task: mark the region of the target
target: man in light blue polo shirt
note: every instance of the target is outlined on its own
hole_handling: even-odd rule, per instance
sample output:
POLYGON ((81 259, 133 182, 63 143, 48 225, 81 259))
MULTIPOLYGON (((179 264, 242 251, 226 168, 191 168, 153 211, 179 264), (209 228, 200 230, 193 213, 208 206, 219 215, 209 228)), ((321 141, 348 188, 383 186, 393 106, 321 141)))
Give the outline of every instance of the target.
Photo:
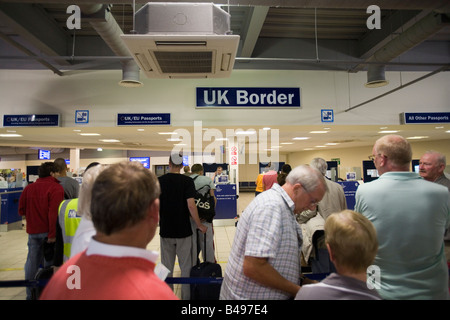
POLYGON ((355 211, 360 212, 372 222, 377 230, 379 248, 374 264, 380 268, 380 287, 378 291, 384 299, 449 299, 448 272, 444 251, 444 233, 450 222, 450 203, 448 190, 444 187, 421 178, 417 173, 409 172, 412 155, 411 145, 403 137, 396 135, 388 135, 377 140, 373 148, 373 160, 380 176, 377 180, 362 185, 357 189, 355 211))

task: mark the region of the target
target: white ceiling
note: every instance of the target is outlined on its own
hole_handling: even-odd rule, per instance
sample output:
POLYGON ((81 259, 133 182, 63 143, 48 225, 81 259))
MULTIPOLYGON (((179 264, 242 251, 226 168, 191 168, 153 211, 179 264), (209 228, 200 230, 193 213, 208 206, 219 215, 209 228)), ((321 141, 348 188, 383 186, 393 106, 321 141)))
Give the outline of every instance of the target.
MULTIPOLYGON (((246 144, 253 142, 256 136, 261 142, 267 136, 268 145, 272 150, 277 150, 280 154, 306 150, 315 150, 347 148, 366 146, 370 149, 376 139, 386 134, 385 132, 393 130, 398 134, 410 139, 411 142, 418 141, 432 141, 450 139, 450 125, 391 125, 387 126, 373 125, 361 125, 341 126, 337 125, 325 126, 280 126, 272 128, 268 131, 264 131, 262 127, 217 127, 211 128, 219 131, 209 131, 213 136, 212 140, 208 140, 205 134, 210 128, 202 127, 203 137, 200 139, 203 151, 207 146, 214 147, 218 145, 226 146, 226 141, 222 142, 216 139, 227 137, 227 129, 229 136, 242 130, 255 130, 256 134, 252 135, 248 134, 244 135, 246 144), (278 142, 270 140, 273 134, 278 136, 278 142), (327 131, 327 133, 310 133, 313 131, 327 131), (296 137, 309 138, 305 140, 295 140, 296 137), (426 137, 417 141, 416 137, 426 137)), ((18 138, 0 138, 0 145, 4 146, 19 147, 75 148, 93 148, 137 150, 153 150, 168 151, 173 149, 175 144, 187 142, 187 147, 194 148, 195 136, 193 127, 184 127, 180 128, 172 127, 150 127, 140 128, 136 127, 110 128, 101 127, 89 128, 22 128, 12 129, 0 128, 0 134, 15 132, 23 136, 18 138), (190 134, 184 136, 159 134, 161 132, 177 132, 183 134, 188 131, 190 134), (80 133, 97 133, 99 136, 81 136, 80 133), (101 139, 116 139, 120 142, 102 142, 101 139), (166 139, 178 137, 185 141, 177 141, 173 142, 166 139)), ((235 135, 230 137, 238 140, 239 135, 235 135)))

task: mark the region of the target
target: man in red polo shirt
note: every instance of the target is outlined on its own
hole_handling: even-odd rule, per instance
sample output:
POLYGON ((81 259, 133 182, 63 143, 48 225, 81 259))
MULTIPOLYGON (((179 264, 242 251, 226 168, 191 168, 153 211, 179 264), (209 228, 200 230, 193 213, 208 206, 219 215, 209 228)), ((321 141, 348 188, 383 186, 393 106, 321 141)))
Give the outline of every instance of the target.
MULTIPOLYGON (((56 241, 56 227, 59 205, 64 199, 64 190, 57 179, 54 176, 57 171, 54 162, 45 162, 39 167, 38 172, 39 178, 33 183, 27 186, 23 191, 19 200, 19 214, 26 217, 26 230, 29 235, 28 244, 28 254, 25 266, 25 279, 28 280, 34 279, 40 265, 49 266, 54 262, 44 260, 44 242, 53 243, 56 241)), ((27 286, 27 299, 31 299, 31 289, 27 286)))

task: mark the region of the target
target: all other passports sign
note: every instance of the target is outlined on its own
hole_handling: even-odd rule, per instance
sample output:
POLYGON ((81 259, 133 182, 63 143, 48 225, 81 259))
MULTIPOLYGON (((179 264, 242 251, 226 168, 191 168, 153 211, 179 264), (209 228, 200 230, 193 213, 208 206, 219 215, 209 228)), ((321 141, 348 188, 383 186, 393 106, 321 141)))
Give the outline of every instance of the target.
POLYGON ((251 108, 256 107, 283 108, 301 108, 300 88, 254 88, 246 87, 242 88, 226 87, 218 87, 214 88, 202 87, 196 87, 196 106, 199 108, 235 107, 251 108))

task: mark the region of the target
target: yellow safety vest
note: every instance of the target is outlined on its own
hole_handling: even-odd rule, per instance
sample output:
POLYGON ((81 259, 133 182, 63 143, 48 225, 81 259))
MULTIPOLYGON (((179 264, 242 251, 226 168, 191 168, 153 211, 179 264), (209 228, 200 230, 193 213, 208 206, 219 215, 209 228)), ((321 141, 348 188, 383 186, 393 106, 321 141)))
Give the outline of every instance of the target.
POLYGON ((67 261, 70 257, 71 251, 71 245, 77 229, 79 224, 81 220, 81 216, 79 216, 77 212, 78 200, 77 198, 62 201, 59 207, 59 223, 61 227, 64 245, 63 250, 64 255, 63 258, 63 262, 67 261))

